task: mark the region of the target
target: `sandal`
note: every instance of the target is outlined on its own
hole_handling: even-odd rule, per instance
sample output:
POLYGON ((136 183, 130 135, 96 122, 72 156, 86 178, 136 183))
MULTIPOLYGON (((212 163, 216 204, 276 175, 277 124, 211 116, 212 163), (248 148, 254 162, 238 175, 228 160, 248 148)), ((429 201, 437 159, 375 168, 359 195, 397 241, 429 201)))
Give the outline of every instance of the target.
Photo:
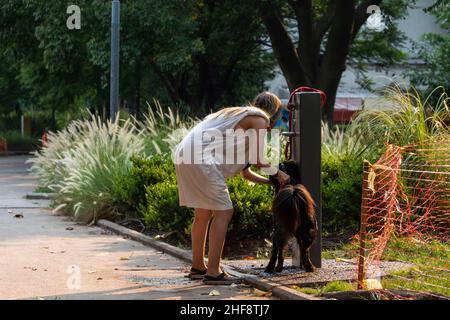
POLYGON ((198 280, 203 279, 206 274, 207 270, 208 269, 202 270, 197 269, 195 268, 191 268, 190 272, 186 277, 192 280, 198 280))
POLYGON ((214 277, 214 276, 205 275, 203 279, 203 283, 209 285, 229 285, 242 282, 240 278, 232 277, 224 272, 223 272, 219 275, 214 277))

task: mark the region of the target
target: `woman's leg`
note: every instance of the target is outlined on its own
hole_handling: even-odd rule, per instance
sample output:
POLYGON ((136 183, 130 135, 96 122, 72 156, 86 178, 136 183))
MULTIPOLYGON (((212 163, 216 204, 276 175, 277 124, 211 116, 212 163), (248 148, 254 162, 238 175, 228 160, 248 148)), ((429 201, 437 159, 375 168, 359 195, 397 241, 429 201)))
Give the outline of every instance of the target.
POLYGON ((221 273, 220 266, 220 261, 222 253, 227 231, 228 225, 232 217, 233 213, 233 209, 228 209, 230 210, 213 211, 213 220, 212 220, 209 232, 209 241, 208 264, 208 268, 207 275, 213 276, 217 276, 221 273))
POLYGON ((193 260, 192 267, 199 270, 203 270, 207 268, 204 262, 205 248, 207 230, 209 222, 212 216, 212 211, 205 209, 195 208, 195 215, 191 230, 192 248, 193 260))

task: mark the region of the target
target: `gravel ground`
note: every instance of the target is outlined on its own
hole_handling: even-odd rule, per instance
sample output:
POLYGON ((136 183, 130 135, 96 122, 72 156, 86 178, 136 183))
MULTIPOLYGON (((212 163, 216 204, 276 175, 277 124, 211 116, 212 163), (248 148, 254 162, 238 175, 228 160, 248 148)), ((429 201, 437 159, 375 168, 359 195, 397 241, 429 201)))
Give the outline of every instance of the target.
MULTIPOLYGON (((301 269, 292 267, 292 263, 291 259, 286 259, 284 264, 285 268, 281 273, 265 273, 264 269, 269 260, 230 260, 225 262, 229 265, 233 266, 242 272, 253 274, 284 285, 291 285, 314 286, 321 285, 333 281, 352 281, 356 280, 357 274, 357 266, 356 262, 339 261, 328 259, 322 261, 322 268, 318 268, 314 273, 308 273, 301 269)), ((369 268, 368 273, 374 277, 381 277, 390 272, 409 268, 413 266, 407 263, 390 261, 384 261, 377 267, 369 268)))

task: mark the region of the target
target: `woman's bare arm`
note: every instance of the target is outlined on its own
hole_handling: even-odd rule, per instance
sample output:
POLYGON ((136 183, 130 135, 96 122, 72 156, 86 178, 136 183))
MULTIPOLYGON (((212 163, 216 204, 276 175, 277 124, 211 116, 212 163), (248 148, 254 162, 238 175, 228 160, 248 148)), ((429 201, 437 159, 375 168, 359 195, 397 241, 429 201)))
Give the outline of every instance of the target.
POLYGON ((270 180, 269 179, 258 174, 254 172, 249 168, 242 170, 241 173, 241 174, 245 179, 255 183, 264 184, 271 184, 270 180))
POLYGON ((250 153, 251 161, 253 160, 252 164, 256 165, 258 168, 267 167, 271 166, 265 158, 264 151, 264 136, 269 128, 269 124, 268 120, 261 116, 253 116, 247 116, 239 122, 237 127, 242 129, 246 131, 249 130, 254 130, 254 140, 249 143, 255 144, 254 148, 250 146, 250 153))
MULTIPOLYGON (((254 172, 249 168, 242 170, 241 173, 241 177, 242 175, 245 179, 255 183, 264 184, 272 184, 270 180, 269 179, 254 172)), ((290 176, 283 172, 279 170, 278 170, 276 174, 276 177, 281 185, 284 185, 290 181, 290 176)))

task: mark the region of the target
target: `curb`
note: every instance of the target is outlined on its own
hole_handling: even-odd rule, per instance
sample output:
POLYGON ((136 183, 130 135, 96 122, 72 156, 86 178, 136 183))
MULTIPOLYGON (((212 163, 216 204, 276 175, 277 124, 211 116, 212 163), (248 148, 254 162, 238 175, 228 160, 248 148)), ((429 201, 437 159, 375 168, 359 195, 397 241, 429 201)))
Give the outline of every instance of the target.
POLYGON ((25 198, 31 200, 51 200, 55 198, 56 194, 52 193, 30 193, 25 195, 25 198))
MULTIPOLYGON (((191 256, 191 252, 171 245, 161 241, 156 240, 151 237, 109 221, 101 219, 97 221, 97 226, 98 226, 141 243, 149 246, 178 258, 188 263, 192 263, 191 256)), ((272 292, 273 295, 285 300, 325 300, 302 293, 278 283, 276 283, 266 279, 261 279, 254 275, 244 274, 236 270, 231 266, 227 265, 226 262, 222 262, 225 271, 234 276, 242 278, 245 283, 261 290, 272 292)))

